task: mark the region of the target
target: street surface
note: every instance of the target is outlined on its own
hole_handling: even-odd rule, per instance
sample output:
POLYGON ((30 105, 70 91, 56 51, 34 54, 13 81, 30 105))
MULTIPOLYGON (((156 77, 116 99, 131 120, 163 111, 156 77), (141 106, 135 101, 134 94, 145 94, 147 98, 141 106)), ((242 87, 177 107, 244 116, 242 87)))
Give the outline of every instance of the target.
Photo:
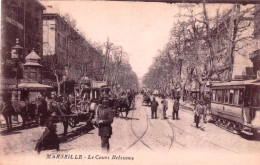
MULTIPOLYGON (((111 153, 119 154, 126 153, 133 153, 139 151, 147 153, 160 152, 170 152, 175 151, 179 152, 193 151, 197 151, 201 152, 206 151, 221 153, 258 154, 260 150, 260 140, 251 140, 229 132, 218 127, 211 123, 207 123, 205 131, 197 128, 193 122, 194 115, 192 111, 180 107, 179 116, 181 120, 171 120, 173 101, 169 100, 169 108, 167 112, 168 119, 164 120, 162 118, 162 110, 161 99, 156 98, 159 103, 158 118, 156 119, 151 119, 151 111, 149 106, 142 106, 142 96, 137 94, 136 101, 136 109, 129 112, 129 119, 127 120, 123 117, 114 118, 113 126, 113 134, 110 140, 110 149, 111 153)), ((43 151, 43 153, 55 153, 72 152, 80 150, 87 152, 101 152, 101 148, 100 145, 101 141, 98 135, 98 129, 94 128, 86 128, 84 121, 74 128, 69 128, 69 133, 66 138, 62 138, 63 126, 59 123, 57 128, 59 136, 61 137, 60 151, 43 151)), ((1 124, 2 122, 0 139, 2 150, 5 154, 37 154, 34 150, 35 145, 44 130, 44 127, 34 127, 26 129, 22 129, 18 127, 18 123, 13 125, 17 127, 10 133, 5 132, 5 127, 3 119, 1 115, 1 124)))

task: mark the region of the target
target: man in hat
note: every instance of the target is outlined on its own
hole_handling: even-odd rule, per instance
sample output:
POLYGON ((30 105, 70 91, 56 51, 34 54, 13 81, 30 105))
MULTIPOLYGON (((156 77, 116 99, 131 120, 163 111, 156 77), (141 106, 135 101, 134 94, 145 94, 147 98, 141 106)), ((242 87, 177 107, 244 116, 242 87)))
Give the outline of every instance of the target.
POLYGON ((163 94, 162 98, 163 96, 163 100, 161 102, 163 106, 163 119, 167 119, 166 114, 166 112, 168 108, 168 102, 165 96, 163 94))
POLYGON ((43 133, 40 138, 37 142, 36 147, 35 145, 35 150, 39 153, 43 150, 51 149, 55 149, 59 150, 60 145, 59 147, 60 142, 57 133, 56 126, 54 118, 50 117, 47 121, 46 123, 46 127, 43 133))
POLYGON ((151 102, 151 117, 152 119, 156 119, 157 117, 157 108, 159 104, 158 103, 155 99, 155 97, 153 97, 153 100, 151 102))
POLYGON ((113 119, 114 117, 112 109, 109 105, 110 105, 109 102, 108 97, 104 97, 103 99, 102 97, 102 105, 99 106, 97 110, 97 122, 99 130, 99 135, 101 138, 101 146, 104 151, 109 151, 109 138, 111 137, 112 133, 112 128, 111 124, 113 123, 113 119))
POLYGON ((205 111, 206 113, 206 107, 202 105, 204 105, 204 101, 203 100, 199 100, 198 103, 195 108, 196 122, 196 127, 199 128, 199 126, 202 130, 206 129, 204 127, 204 118, 206 114, 205 111))
POLYGON ((173 107, 172 118, 174 121, 176 116, 177 121, 179 119, 178 115, 179 107, 179 100, 177 99, 175 99, 173 107))

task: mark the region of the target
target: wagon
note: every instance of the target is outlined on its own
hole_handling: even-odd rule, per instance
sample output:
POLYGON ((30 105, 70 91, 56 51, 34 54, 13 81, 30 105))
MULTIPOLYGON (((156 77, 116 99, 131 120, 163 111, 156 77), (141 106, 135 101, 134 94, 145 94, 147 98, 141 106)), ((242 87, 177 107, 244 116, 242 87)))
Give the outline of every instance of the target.
POLYGON ((101 95, 102 91, 105 91, 108 95, 110 91, 110 87, 106 85, 106 82, 102 81, 91 81, 91 83, 87 85, 83 85, 83 87, 82 84, 77 85, 77 83, 74 88, 75 99, 73 104, 70 107, 72 114, 66 117, 68 117, 69 126, 73 128, 74 127, 80 122, 87 122, 87 124, 91 124, 92 119, 96 118, 95 117, 96 111, 101 102, 101 95))
POLYGON ((148 107, 151 103, 151 99, 149 95, 144 95, 143 98, 142 105, 147 105, 148 107))

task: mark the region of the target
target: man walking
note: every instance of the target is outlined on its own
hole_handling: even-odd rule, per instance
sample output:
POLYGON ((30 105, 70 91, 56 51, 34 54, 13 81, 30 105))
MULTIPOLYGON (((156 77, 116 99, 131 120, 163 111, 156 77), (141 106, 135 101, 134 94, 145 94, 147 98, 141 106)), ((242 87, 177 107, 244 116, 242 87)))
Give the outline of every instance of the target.
POLYGON ((153 100, 151 102, 151 118, 154 119, 155 118, 156 120, 157 116, 157 108, 159 104, 158 103, 155 99, 155 97, 153 97, 153 100))
POLYGON ((195 110, 196 120, 195 119, 196 123, 196 127, 199 128, 199 126, 202 130, 206 129, 204 127, 204 121, 205 117, 206 113, 205 115, 206 109, 205 110, 206 106, 203 106, 204 104, 203 100, 200 100, 196 106, 195 110))
POLYGON ((165 96, 163 96, 163 100, 161 102, 163 106, 163 119, 167 119, 166 114, 166 112, 168 108, 168 102, 165 96))
POLYGON ((101 146, 104 152, 105 151, 109 151, 109 138, 111 137, 112 133, 112 128, 111 124, 113 123, 113 119, 114 117, 112 109, 109 105, 109 101, 107 97, 104 97, 102 101, 102 105, 99 106, 97 112, 97 122, 99 130, 99 135, 101 138, 101 146))
POLYGON ((174 121, 175 119, 175 115, 176 117, 177 121, 179 119, 178 115, 179 107, 179 103, 178 99, 175 99, 173 107, 172 118, 174 121))

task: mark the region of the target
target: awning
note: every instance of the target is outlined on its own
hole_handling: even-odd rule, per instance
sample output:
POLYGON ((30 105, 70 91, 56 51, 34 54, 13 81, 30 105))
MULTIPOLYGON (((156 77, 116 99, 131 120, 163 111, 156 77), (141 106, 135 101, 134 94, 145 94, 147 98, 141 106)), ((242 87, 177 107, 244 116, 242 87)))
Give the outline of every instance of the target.
POLYGON ((44 90, 53 88, 52 86, 36 83, 22 83, 18 85, 18 88, 21 89, 38 90, 44 90))
POLYGON ((214 87, 229 86, 245 86, 247 85, 260 86, 260 79, 256 79, 254 80, 249 80, 239 81, 235 81, 220 83, 215 83, 211 86, 214 87))

